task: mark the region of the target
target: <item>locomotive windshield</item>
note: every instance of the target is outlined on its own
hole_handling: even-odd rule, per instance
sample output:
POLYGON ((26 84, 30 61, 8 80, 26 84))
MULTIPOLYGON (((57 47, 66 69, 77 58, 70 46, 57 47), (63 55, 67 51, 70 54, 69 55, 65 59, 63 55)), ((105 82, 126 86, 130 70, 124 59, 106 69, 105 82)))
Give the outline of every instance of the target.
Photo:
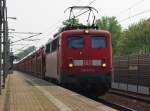
POLYGON ((79 36, 71 36, 73 37, 68 37, 68 47, 71 48, 83 48, 84 46, 84 38, 79 36))
POLYGON ((104 37, 93 36, 92 38, 91 36, 91 47, 94 48, 106 48, 106 38, 104 37))

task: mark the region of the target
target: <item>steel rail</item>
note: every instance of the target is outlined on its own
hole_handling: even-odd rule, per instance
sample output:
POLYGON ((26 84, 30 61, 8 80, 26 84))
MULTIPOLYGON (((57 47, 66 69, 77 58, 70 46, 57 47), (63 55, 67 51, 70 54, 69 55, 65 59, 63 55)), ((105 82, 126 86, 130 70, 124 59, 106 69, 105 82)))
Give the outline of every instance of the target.
POLYGON ((150 96, 146 95, 141 95, 139 94, 126 91, 119 90, 115 89, 113 89, 109 90, 108 94, 109 93, 121 96, 128 98, 137 100, 142 102, 149 103, 150 103, 150 99, 149 98, 150 96))

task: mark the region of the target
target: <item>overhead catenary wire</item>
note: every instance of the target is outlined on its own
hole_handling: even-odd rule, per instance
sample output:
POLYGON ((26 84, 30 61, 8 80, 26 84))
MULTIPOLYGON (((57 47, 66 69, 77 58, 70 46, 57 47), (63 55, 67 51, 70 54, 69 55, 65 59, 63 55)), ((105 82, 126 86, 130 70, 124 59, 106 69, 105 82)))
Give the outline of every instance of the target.
MULTIPOLYGON (((97 0, 93 0, 89 2, 86 6, 89 6, 95 2, 97 0)), ((83 9, 81 9, 81 10, 76 13, 76 14, 80 13, 83 9)))
POLYGON ((118 22, 123 22, 134 17, 141 15, 145 13, 150 12, 150 9, 146 9, 148 10, 145 10, 141 12, 140 12, 128 17, 121 20, 118 22))
POLYGON ((42 39, 27 39, 24 41, 32 41, 32 42, 36 41, 36 42, 42 39))
POLYGON ((30 45, 28 44, 10 44, 13 45, 30 45))
MULTIPOLYGON (((35 42, 33 41, 42 40, 40 39, 32 39, 28 38, 24 40, 26 41, 30 41, 35 42)), ((21 36, 15 35, 15 37, 19 38, 21 38, 21 36)), ((36 37, 36 36, 35 35, 35 37, 36 37)), ((23 37, 23 39, 24 39, 24 38, 23 37)), ((21 40, 22 39, 20 39, 20 40, 21 40)), ((13 41, 12 40, 12 42, 13 42, 13 41)))
POLYGON ((139 0, 139 1, 133 4, 129 7, 124 10, 123 10, 116 14, 115 15, 119 17, 119 16, 123 14, 129 10, 130 10, 140 4, 146 0, 139 0))
MULTIPOLYGON (((19 32, 19 36, 18 35, 16 35, 16 33, 12 33, 13 34, 13 37, 11 37, 12 39, 11 40, 12 40, 11 44, 16 41, 13 41, 13 39, 17 37, 17 38, 22 38, 22 39, 19 39, 19 41, 23 39, 24 40, 24 38, 21 37, 20 34, 25 34, 26 35, 26 34, 42 34, 42 33, 34 33, 34 32, 19 32)), ((25 39, 26 41, 31 41, 31 42, 34 42, 34 41, 37 42, 37 40, 40 40, 40 39, 30 39, 30 36, 29 36, 29 40, 27 36, 27 39, 25 39)), ((16 40, 17 42, 18 40, 16 40)), ((18 33, 17 33, 18 34, 18 33)), ((36 36, 35 36, 36 37, 36 36)))
MULTIPOLYGON (((40 41, 41 39, 46 38, 46 36, 43 37, 43 35, 42 38, 41 37, 38 38, 38 39, 33 39, 33 38, 36 38, 37 36, 42 35, 43 33, 34 33, 34 32, 31 33, 31 32, 28 33, 28 32, 26 32, 25 33, 23 32, 23 34, 36 34, 37 35, 29 36, 29 37, 23 38, 21 36, 18 36, 18 34, 20 35, 20 34, 22 34, 22 33, 17 33, 17 36, 16 33, 12 33, 14 37, 14 36, 18 38, 22 38, 22 39, 16 40, 16 41, 12 41, 10 44, 12 47, 15 46, 16 42, 18 43, 18 42, 21 42, 23 44, 21 41, 28 41, 29 44, 28 44, 28 46, 31 45, 31 43, 29 43, 29 42, 32 42, 32 45, 33 45, 33 42, 37 42, 38 44, 39 42, 36 41, 40 41), (39 38, 41 38, 40 40, 39 38), (32 39, 31 38, 32 38, 32 39)), ((16 51, 13 51, 13 52, 16 52, 16 51)), ((20 49, 19 51, 21 51, 20 49)), ((18 44, 19 45, 19 44, 18 44)), ((14 48, 13 48, 14 49, 14 48)))
POLYGON ((22 34, 41 34, 41 33, 29 32, 9 32, 9 33, 22 34))
POLYGON ((89 6, 95 2, 97 0, 93 0, 90 2, 89 3, 87 6, 89 6))
POLYGON ((40 34, 33 35, 19 40, 17 40, 13 42, 11 42, 11 44, 14 43, 24 40, 37 36, 41 35, 43 33, 38 33, 40 34))
MULTIPOLYGON (((22 38, 22 36, 19 35, 21 34, 17 35, 13 33, 12 32, 13 36, 8 36, 12 38, 16 38, 17 37, 18 38, 22 38)), ((44 34, 42 33, 33 33, 36 34, 44 34)), ((35 40, 42 40, 40 39, 35 39, 35 40)), ((32 42, 34 39, 32 39, 31 39, 32 42)), ((43 36, 42 39, 44 38, 43 36)), ((30 40, 30 39, 27 39, 29 40, 30 40)), ((36 36, 35 35, 35 37, 36 37, 36 36)), ((27 38, 28 38, 28 37, 27 36, 27 38)), ((24 39, 25 38, 23 38, 23 39, 24 39)))

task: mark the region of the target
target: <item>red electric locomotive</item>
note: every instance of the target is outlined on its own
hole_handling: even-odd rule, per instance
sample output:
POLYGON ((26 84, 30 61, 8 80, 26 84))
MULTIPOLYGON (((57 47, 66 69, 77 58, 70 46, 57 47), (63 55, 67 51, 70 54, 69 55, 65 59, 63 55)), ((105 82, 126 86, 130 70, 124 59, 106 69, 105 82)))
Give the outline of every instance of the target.
POLYGON ((57 79, 59 83, 67 84, 71 84, 73 83, 90 87, 98 89, 101 89, 101 91, 105 91, 110 88, 111 82, 112 63, 112 59, 111 42, 110 33, 106 31, 93 29, 77 29, 73 30, 67 30, 62 32, 55 37, 55 39, 50 42, 47 43, 46 48, 46 76, 48 77, 57 79))
MULTIPOLYGON (((110 88, 111 84, 112 61, 112 54, 111 39, 110 34, 108 31, 100 30, 93 24, 90 26, 74 26, 72 25, 64 27, 59 33, 54 36, 54 39, 46 44, 46 58, 45 56, 46 62, 46 76, 52 78, 56 79, 59 83, 66 84, 71 84, 73 83, 83 87, 88 88, 93 91, 94 90, 102 92, 102 93, 106 91, 110 88)), ((72 13, 73 14, 72 10, 75 9, 82 9, 80 10, 86 9, 92 12, 93 10, 97 11, 97 10, 91 7, 84 7, 76 6, 74 7, 70 7, 70 17, 72 13)), ((92 22, 94 23, 95 18, 92 22)), ((87 22, 89 20, 89 16, 88 18, 87 22)), ((73 20, 76 16, 72 16, 74 17, 73 20)), ((70 20, 73 18, 69 19, 70 20)))

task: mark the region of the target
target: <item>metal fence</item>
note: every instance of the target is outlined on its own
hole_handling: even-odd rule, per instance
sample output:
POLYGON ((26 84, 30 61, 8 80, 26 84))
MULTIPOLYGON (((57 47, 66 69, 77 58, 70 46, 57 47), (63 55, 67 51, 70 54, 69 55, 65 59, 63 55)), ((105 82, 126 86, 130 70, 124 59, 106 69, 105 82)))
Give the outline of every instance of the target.
POLYGON ((150 54, 146 54, 148 55, 137 55, 125 56, 115 57, 113 60, 113 65, 114 75, 112 85, 113 88, 115 88, 123 90, 145 94, 150 94, 150 54))

